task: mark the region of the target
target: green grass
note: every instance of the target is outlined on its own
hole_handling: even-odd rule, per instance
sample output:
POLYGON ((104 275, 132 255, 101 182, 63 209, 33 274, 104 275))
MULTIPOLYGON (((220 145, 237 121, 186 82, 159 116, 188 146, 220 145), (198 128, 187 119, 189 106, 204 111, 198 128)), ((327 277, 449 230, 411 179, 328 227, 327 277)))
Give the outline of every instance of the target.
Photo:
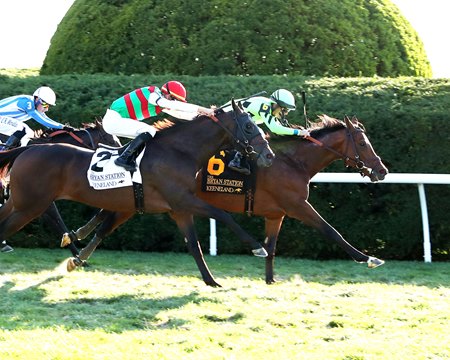
POLYGON ((318 261, 278 258, 276 264, 278 283, 269 286, 264 283, 264 260, 249 256, 230 256, 206 257, 209 267, 223 288, 211 288, 204 285, 192 258, 184 254, 97 251, 91 260, 91 267, 67 274, 61 264, 69 252, 61 250, 44 250, 18 249, 13 253, 0 255, 0 359, 257 359, 450 359, 450 263, 388 262, 382 267, 372 270, 351 261, 318 261))

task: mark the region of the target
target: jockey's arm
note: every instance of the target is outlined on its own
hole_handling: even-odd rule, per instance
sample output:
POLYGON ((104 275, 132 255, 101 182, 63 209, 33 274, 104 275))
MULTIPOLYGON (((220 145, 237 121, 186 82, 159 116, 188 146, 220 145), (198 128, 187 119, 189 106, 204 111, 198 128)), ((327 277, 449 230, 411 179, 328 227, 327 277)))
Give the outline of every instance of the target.
POLYGON ((156 93, 151 93, 148 100, 151 104, 156 105, 160 107, 165 110, 181 112, 185 113, 182 118, 186 120, 191 120, 197 115, 201 114, 208 115, 212 115, 215 110, 202 107, 194 104, 181 102, 182 101, 169 100, 161 96, 156 93))
POLYGON ((55 129, 61 129, 65 126, 51 119, 44 114, 41 113, 35 110, 31 110, 33 111, 28 111, 29 116, 30 116, 36 121, 42 125, 48 128, 55 129))
POLYGON ((310 133, 306 130, 290 128, 290 127, 283 126, 278 119, 270 114, 261 114, 265 116, 261 116, 269 130, 273 133, 277 135, 306 136, 310 133))

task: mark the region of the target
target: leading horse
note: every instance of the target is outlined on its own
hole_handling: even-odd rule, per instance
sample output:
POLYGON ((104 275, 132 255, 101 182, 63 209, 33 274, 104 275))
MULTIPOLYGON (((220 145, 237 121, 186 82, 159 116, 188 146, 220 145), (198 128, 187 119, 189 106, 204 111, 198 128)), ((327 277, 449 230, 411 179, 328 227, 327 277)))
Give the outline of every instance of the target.
MULTIPOLYGON (((65 143, 89 149, 96 149, 100 143, 111 146, 121 147, 120 140, 115 136, 111 135, 104 130, 101 121, 96 120, 94 123, 83 123, 82 128, 71 131, 61 130, 48 131, 36 130, 34 136, 30 138, 29 145, 59 143, 65 143)), ((42 216, 46 223, 54 229, 60 234, 68 233, 71 238, 72 242, 68 243, 68 248, 75 257, 78 253, 78 250, 73 242, 77 240, 68 230, 63 220, 55 203, 53 202, 42 216)), ((0 199, 0 203, 3 204, 9 196, 9 179, 5 182, 3 179, 0 199)), ((7 137, 0 134, 0 140, 5 141, 7 137)), ((9 245, 4 247, 9 251, 13 250, 9 245)))
MULTIPOLYGON (((309 193, 309 185, 312 177, 336 160, 342 159, 346 167, 356 168, 364 176, 369 176, 372 182, 383 180, 389 171, 374 150, 365 132, 363 125, 355 119, 353 123, 348 117, 342 121, 323 115, 318 123, 312 125, 310 136, 306 139, 301 139, 290 137, 277 137, 271 140, 271 145, 276 155, 273 165, 269 168, 263 169, 258 169, 254 197, 254 202, 251 215, 265 217, 265 237, 264 246, 268 253, 266 260, 265 280, 268 285, 274 283, 274 262, 277 240, 285 216, 299 220, 304 224, 316 229, 326 238, 337 243, 351 258, 358 262, 366 262, 371 269, 381 265, 385 262, 365 254, 358 250, 346 241, 341 234, 324 219, 308 201, 309 193)), ((202 173, 197 176, 197 196, 212 205, 232 213, 244 213, 244 196, 212 192, 203 192, 201 188, 202 173)))
MULTIPOLYGON (((267 251, 265 278, 267 284, 274 284, 274 261, 277 241, 283 221, 286 216, 302 221, 305 225, 315 228, 326 238, 335 242, 351 257, 358 262, 366 262, 371 269, 381 265, 384 261, 364 254, 347 242, 339 232, 326 222, 308 201, 310 180, 313 176, 336 160, 342 159, 346 167, 356 168, 362 175, 369 176, 372 182, 383 180, 389 171, 375 152, 365 132, 363 125, 355 119, 352 121, 347 118, 342 121, 323 115, 317 123, 311 124, 311 135, 306 139, 284 136, 276 137, 271 140, 271 146, 275 149, 276 157, 271 167, 258 169, 251 215, 265 217, 265 239, 264 246, 267 251)), ((245 202, 244 195, 202 191, 202 172, 197 175, 197 196, 212 205, 229 212, 238 213, 245 213, 245 202)), ((103 210, 84 226, 77 230, 74 235, 80 240, 85 238, 100 223, 108 217, 108 213, 103 210)), ((220 159, 214 158, 213 163, 217 166, 220 159)), ((217 167, 224 169, 225 163, 217 167)))
MULTIPOLYGON (((211 286, 220 286, 214 279, 206 264, 198 241, 193 219, 194 215, 214 218, 224 223, 243 241, 250 245, 254 255, 265 257, 267 253, 264 248, 240 227, 229 214, 206 203, 195 196, 195 177, 202 165, 218 150, 232 145, 239 146, 240 150, 253 156, 257 155, 258 166, 270 166, 274 156, 262 132, 253 122, 248 114, 244 112, 232 100, 233 112, 218 111, 215 117, 200 116, 189 122, 178 123, 174 126, 158 132, 153 140, 147 144, 141 161, 142 187, 145 195, 143 206, 145 212, 154 213, 168 212, 174 220, 187 241, 188 248, 195 260, 205 283, 211 286)), ((0 170, 10 171, 11 183, 11 196, 0 210, 0 240, 9 237, 43 212, 54 200, 63 199, 72 200, 114 212, 114 216, 110 217, 97 232, 90 247, 95 248, 102 239, 136 212, 133 189, 129 187, 101 190, 95 190, 88 184, 87 173, 94 152, 73 146, 60 144, 45 145, 24 147, 0 153, 0 170), (29 176, 40 173, 39 177, 29 176)), ((80 261, 87 260, 86 253, 94 249, 81 250, 79 257, 80 261)))

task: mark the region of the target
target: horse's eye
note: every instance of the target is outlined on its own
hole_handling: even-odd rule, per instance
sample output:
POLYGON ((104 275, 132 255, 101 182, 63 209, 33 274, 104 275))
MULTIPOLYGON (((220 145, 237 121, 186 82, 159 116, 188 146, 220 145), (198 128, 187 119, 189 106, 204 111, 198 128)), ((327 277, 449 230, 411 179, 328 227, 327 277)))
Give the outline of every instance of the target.
POLYGON ((251 123, 247 123, 246 126, 247 131, 248 130, 252 130, 253 128, 253 124, 251 123))
POLYGON ((361 141, 360 141, 359 145, 363 147, 366 146, 366 142, 363 140, 361 141))

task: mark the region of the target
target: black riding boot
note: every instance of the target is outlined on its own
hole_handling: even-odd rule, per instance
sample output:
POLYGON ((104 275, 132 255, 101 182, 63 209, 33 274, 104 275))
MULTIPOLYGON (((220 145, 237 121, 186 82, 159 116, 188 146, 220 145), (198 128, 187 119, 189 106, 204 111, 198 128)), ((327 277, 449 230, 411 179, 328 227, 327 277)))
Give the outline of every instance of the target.
POLYGON ((8 150, 12 148, 17 147, 20 143, 21 138, 25 135, 25 131, 24 130, 22 131, 17 131, 12 134, 8 139, 5 144, 0 147, 0 151, 4 150, 8 150))
POLYGON ((151 134, 147 132, 144 133, 140 134, 134 139, 130 142, 128 146, 119 157, 115 160, 115 164, 124 168, 128 171, 136 171, 136 162, 135 160, 138 154, 146 142, 152 138, 151 134))
POLYGON ((243 156, 240 152, 236 152, 235 157, 230 162, 228 165, 229 168, 245 175, 250 175, 251 171, 249 166, 246 161, 243 165, 242 160, 243 156))

